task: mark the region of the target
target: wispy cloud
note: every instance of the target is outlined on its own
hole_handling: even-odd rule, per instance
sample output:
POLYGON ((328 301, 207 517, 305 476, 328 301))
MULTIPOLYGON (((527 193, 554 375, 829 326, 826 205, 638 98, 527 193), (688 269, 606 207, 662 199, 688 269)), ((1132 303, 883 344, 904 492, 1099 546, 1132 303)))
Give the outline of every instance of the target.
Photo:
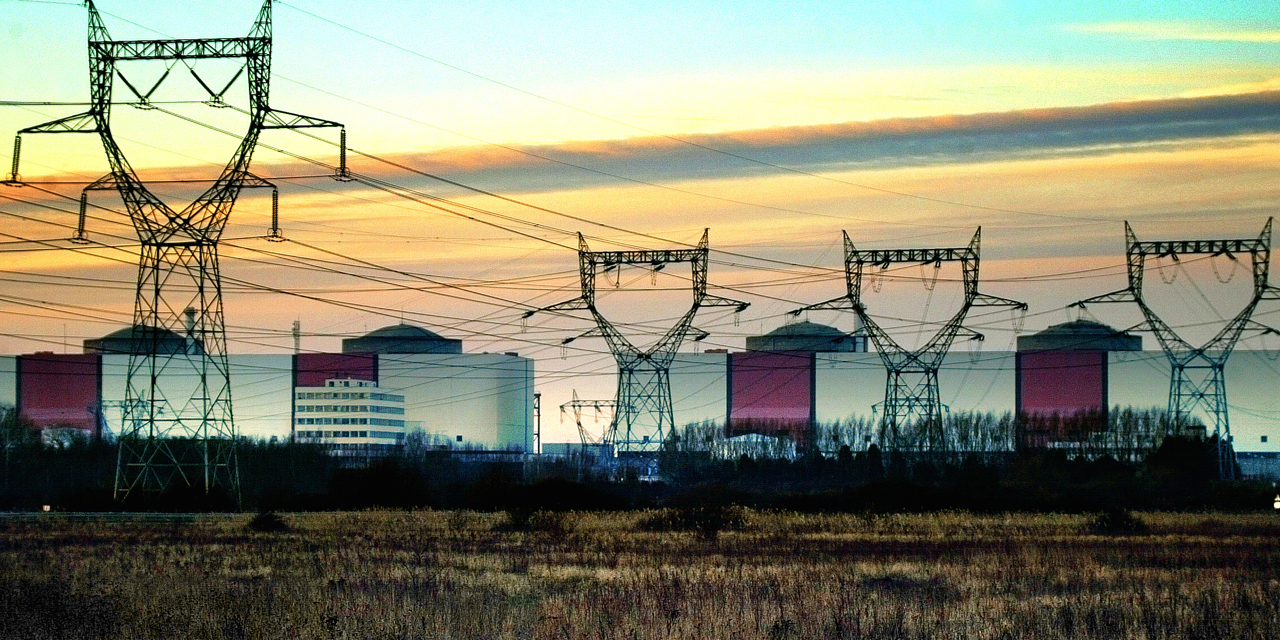
POLYGON ((1068 25, 1067 30, 1075 32, 1101 34, 1146 40, 1176 40, 1257 43, 1280 43, 1280 28, 1268 29, 1236 27, 1234 26, 1187 22, 1110 22, 1102 23, 1068 25))
MULTIPOLYGON (((1232 137, 1280 134, 1280 89, 1230 94, 1116 102, 1093 105, 751 129, 675 137, 647 136, 619 139, 573 141, 547 145, 454 147, 425 152, 378 151, 377 156, 407 167, 483 189, 506 194, 576 190, 641 182, 672 184, 697 180, 746 178, 802 172, 840 172, 1106 155, 1122 150, 1178 149, 1232 137)), ((368 158, 352 156, 352 170, 398 183, 421 186, 441 195, 456 194, 455 187, 432 181, 368 158)), ((265 177, 321 173, 325 170, 306 164, 272 163, 265 156, 256 170, 265 177)), ((191 167, 149 169, 148 180, 192 178, 191 167)))
MULTIPOLYGON (((757 129, 685 136, 679 139, 653 136, 520 147, 461 147, 422 153, 382 154, 397 162, 489 190, 519 192, 581 189, 633 180, 664 183, 788 173, 779 166, 810 172, 874 169, 1108 154, 1120 149, 1176 148, 1180 145, 1236 136, 1280 133, 1280 90, 1240 94, 1119 102, 1096 105, 757 129)), ((383 174, 384 168, 363 160, 353 163, 356 170, 383 174)))

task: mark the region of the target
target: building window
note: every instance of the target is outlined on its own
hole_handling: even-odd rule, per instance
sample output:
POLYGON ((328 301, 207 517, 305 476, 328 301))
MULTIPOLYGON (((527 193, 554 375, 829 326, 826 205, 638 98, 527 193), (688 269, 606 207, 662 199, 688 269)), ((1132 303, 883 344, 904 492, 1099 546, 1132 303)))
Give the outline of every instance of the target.
POLYGON ((462 442, 463 440, 463 436, 461 435, 457 435, 456 438, 457 442, 462 442))
POLYGON ((1261 438, 1261 443, 1267 443, 1268 441, 1268 436, 1266 435, 1262 435, 1261 438))

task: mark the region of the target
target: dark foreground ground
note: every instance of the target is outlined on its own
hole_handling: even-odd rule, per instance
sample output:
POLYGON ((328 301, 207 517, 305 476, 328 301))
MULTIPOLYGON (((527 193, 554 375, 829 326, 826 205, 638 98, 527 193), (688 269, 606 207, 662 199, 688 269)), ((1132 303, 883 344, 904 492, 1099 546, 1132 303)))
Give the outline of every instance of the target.
POLYGON ((1276 638, 1280 619, 1280 517, 1270 514, 1241 515, 1156 513, 981 515, 960 512, 902 515, 817 515, 710 508, 682 510, 589 513, 430 511, 381 511, 265 516, 234 515, 69 517, 57 514, 0 519, 0 628, 11 638, 769 638, 1276 638))

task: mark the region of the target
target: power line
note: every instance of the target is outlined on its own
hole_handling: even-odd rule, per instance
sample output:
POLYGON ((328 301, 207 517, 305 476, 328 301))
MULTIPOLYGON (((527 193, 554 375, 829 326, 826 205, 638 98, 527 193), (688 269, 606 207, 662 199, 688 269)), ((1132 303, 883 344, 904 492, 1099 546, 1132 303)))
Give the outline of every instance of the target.
POLYGON ((1074 220, 1086 220, 1092 223, 1112 222, 1109 220, 1009 209, 938 198, 861 184, 769 162, 714 147, 681 137, 652 130, 586 109, 483 75, 402 46, 282 1, 277 3, 309 16, 411 55, 510 90, 586 115, 681 144, 792 174, 820 179, 882 193, 942 204, 1002 213, 1008 213, 1074 220))

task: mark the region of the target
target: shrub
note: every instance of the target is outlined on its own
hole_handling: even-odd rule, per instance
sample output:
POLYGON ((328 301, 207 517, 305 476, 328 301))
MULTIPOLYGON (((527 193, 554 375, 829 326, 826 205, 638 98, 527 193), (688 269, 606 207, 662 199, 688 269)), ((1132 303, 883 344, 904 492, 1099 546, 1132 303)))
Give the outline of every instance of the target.
POLYGON ((575 524, 569 515, 563 512, 536 510, 524 508, 517 508, 506 511, 506 520, 501 526, 501 530, 527 532, 544 533, 556 538, 561 538, 573 532, 575 524))
POLYGON ((279 516, 271 511, 258 514, 245 526, 249 529, 256 532, 275 533, 287 532, 291 530, 288 524, 279 516))
POLYGON ((715 539, 722 530, 741 529, 746 523, 746 515, 744 510, 738 507, 726 506, 714 506, 710 507, 691 507, 676 509, 665 509, 641 518, 637 524, 639 530, 652 532, 697 531, 701 537, 715 539))
POLYGON ((1099 514, 1090 521, 1088 528, 1091 532, 1098 534, 1141 534, 1147 531, 1147 524, 1142 520, 1128 511, 1121 509, 1111 509, 1099 514))

